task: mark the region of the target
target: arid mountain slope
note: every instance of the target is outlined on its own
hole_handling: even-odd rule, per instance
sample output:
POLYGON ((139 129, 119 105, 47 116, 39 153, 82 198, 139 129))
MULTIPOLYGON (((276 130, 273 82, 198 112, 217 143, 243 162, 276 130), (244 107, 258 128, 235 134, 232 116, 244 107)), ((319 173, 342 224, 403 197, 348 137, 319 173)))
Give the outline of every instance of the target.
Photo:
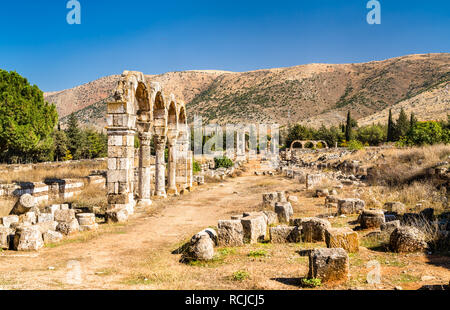
MULTIPOLYGON (((337 124, 345 119, 346 112, 350 109, 356 119, 362 119, 388 108, 422 95, 416 104, 428 104, 433 92, 437 86, 450 81, 450 53, 413 55, 359 64, 313 64, 284 68, 262 70, 239 73, 206 70, 202 71, 171 72, 160 75, 147 75, 148 81, 159 81, 167 93, 174 93, 176 97, 186 102, 190 119, 196 114, 203 116, 205 122, 216 123, 257 122, 274 122, 282 124, 300 122, 315 126, 337 124)), ((119 76, 115 75, 103 78, 75 88, 45 95, 48 101, 55 103, 62 118, 74 112, 84 124, 103 127, 105 123, 106 103, 110 98, 119 76)), ((444 92, 439 97, 437 105, 442 105, 445 110, 444 100, 448 98, 448 92, 444 92)), ((417 108, 418 116, 425 110, 417 108)))

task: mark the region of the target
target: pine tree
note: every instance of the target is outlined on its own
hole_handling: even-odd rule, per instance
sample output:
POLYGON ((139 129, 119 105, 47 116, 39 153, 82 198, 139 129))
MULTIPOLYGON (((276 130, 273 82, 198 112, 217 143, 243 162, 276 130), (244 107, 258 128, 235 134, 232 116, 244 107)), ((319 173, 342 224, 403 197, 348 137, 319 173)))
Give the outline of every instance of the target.
POLYGON ((402 108, 398 119, 395 126, 395 134, 394 138, 396 142, 397 141, 401 139, 400 138, 406 135, 410 127, 410 123, 406 114, 403 108, 402 108))
POLYGON ((412 112, 411 111, 410 122, 409 130, 412 131, 414 127, 417 122, 417 118, 416 120, 414 113, 412 112))
POLYGON ((345 137, 346 141, 351 141, 352 137, 352 125, 353 125, 351 116, 351 112, 349 110, 347 116, 347 121, 345 129, 345 137))
POLYGON ((387 142, 393 142, 394 140, 394 130, 395 132, 394 124, 392 118, 392 110, 389 110, 388 126, 387 137, 387 142))
POLYGON ((65 132, 68 140, 68 144, 67 146, 69 150, 72 155, 75 155, 79 149, 82 141, 81 140, 82 136, 81 135, 81 131, 79 127, 77 118, 74 114, 70 114, 68 120, 68 126, 65 132))

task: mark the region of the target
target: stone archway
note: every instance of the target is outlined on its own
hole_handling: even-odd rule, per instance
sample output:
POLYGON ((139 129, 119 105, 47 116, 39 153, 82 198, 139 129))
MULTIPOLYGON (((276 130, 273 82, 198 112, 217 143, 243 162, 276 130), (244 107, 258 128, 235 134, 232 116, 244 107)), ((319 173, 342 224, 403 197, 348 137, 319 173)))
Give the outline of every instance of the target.
MULTIPOLYGON (((141 72, 129 71, 124 71, 117 85, 112 102, 108 103, 107 121, 108 125, 108 169, 107 178, 108 200, 108 213, 113 221, 120 221, 118 214, 126 210, 127 216, 133 213, 136 203, 134 199, 135 176, 135 137, 137 133, 140 142, 139 153, 139 161, 137 185, 138 193, 138 205, 146 207, 152 203, 151 176, 151 141, 153 137, 156 154, 155 159, 155 188, 154 193, 157 198, 166 197, 165 180, 165 152, 166 142, 169 141, 169 151, 171 160, 169 160, 169 191, 175 189, 176 195, 176 175, 177 139, 179 135, 179 110, 174 96, 165 97, 159 83, 148 83, 141 72)), ((184 111, 184 123, 187 118, 184 111)))

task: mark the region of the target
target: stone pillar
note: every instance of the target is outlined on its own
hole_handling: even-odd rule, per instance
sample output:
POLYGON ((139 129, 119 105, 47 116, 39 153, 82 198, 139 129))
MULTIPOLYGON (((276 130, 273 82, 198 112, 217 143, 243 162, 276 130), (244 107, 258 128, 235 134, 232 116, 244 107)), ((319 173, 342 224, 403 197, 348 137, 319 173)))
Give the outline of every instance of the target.
POLYGON ((141 207, 146 207, 152 205, 151 196, 151 149, 150 145, 151 139, 151 133, 140 133, 139 136, 140 141, 139 160, 139 196, 138 205, 141 207))
POLYGON ((161 198, 166 198, 167 196, 165 188, 165 156, 166 136, 155 135, 154 141, 156 152, 156 156, 155 169, 156 167, 155 176, 155 196, 161 198))
POLYGON ((115 210, 126 209, 130 215, 133 213, 135 204, 134 197, 134 139, 135 131, 111 127, 112 128, 108 128, 108 161, 107 184, 109 210, 115 210))
POLYGON ((178 195, 177 184, 177 165, 178 151, 178 147, 177 140, 175 139, 170 139, 169 142, 168 153, 169 151, 168 168, 169 166, 168 181, 168 194, 171 195, 178 195))
POLYGON ((177 142, 177 146, 178 150, 177 155, 177 161, 176 159, 177 165, 176 179, 177 184, 180 189, 180 190, 188 188, 187 160, 187 154, 188 142, 182 140, 177 142))
POLYGON ((187 171, 187 177, 188 189, 191 190, 193 186, 193 152, 191 151, 187 151, 187 157, 186 161, 187 171))

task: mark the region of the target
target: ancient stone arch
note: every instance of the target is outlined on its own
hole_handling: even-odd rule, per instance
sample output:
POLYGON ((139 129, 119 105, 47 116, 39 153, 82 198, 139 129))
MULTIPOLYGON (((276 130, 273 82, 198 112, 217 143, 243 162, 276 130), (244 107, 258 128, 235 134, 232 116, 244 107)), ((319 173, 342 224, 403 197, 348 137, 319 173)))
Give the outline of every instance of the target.
MULTIPOLYGON (((141 72, 129 71, 124 71, 119 81, 114 94, 113 101, 108 103, 107 119, 108 125, 108 171, 107 176, 108 202, 110 210, 127 210, 128 214, 132 214, 136 203, 134 199, 135 177, 135 168, 138 174, 137 185, 138 204, 142 206, 152 205, 152 196, 151 181, 152 177, 151 142, 153 140, 156 155, 154 171, 155 177, 154 196, 158 198, 166 198, 165 165, 165 149, 168 140, 169 155, 168 192, 174 194, 178 193, 176 180, 177 166, 178 140, 189 143, 186 137, 187 125, 184 104, 178 104, 173 95, 165 96, 159 83, 148 83, 141 72), (135 138, 137 133, 139 141, 139 166, 135 167, 135 138), (180 106, 183 111, 180 118, 180 106), (183 123, 179 124, 181 118, 183 123)), ((188 169, 186 162, 183 168, 188 169)))
POLYGON ((299 140, 295 140, 297 141, 293 141, 290 147, 290 151, 292 152, 296 144, 300 144, 302 149, 304 149, 306 145, 310 143, 312 144, 314 148, 318 148, 317 147, 320 142, 324 147, 325 148, 329 148, 327 143, 325 141, 321 140, 316 141, 312 140, 303 140, 305 141, 299 140))

